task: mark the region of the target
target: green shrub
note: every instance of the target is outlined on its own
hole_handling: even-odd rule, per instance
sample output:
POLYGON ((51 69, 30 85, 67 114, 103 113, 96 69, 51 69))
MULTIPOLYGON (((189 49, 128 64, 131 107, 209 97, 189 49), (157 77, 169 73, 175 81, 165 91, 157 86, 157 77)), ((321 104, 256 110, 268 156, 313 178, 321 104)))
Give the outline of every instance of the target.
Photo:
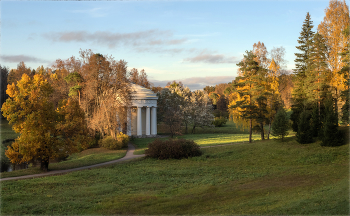
POLYGON ((344 142, 343 138, 345 134, 344 134, 338 130, 338 119, 337 115, 335 111, 334 102, 330 100, 327 100, 325 106, 325 112, 324 123, 321 133, 321 137, 322 143, 321 141, 321 146, 339 146, 343 144, 344 142))
POLYGON ((128 135, 124 134, 121 132, 117 135, 116 139, 111 136, 108 136, 101 140, 99 140, 99 146, 111 150, 118 150, 122 148, 124 148, 128 146, 129 139, 128 135))
POLYGON ((216 127, 221 127, 226 124, 227 120, 225 117, 216 117, 214 121, 211 123, 216 127))
POLYGON ((283 139, 287 134, 288 136, 289 122, 288 116, 286 112, 282 107, 281 109, 279 109, 275 116, 275 118, 273 122, 272 123, 272 133, 270 133, 274 136, 279 137, 282 139, 283 142, 283 139))
POLYGON ((99 146, 102 147, 103 147, 110 150, 117 150, 122 148, 122 142, 119 141, 110 136, 108 136, 103 139, 99 141, 99 146))
POLYGON ((198 144, 196 144, 193 140, 179 139, 162 140, 156 139, 148 145, 148 149, 145 151, 146 157, 150 157, 159 159, 163 160, 164 159, 178 159, 198 156, 202 155, 202 153, 198 144))
POLYGON ((300 115, 298 123, 298 131, 296 137, 297 137, 297 141, 301 144, 306 144, 311 143, 313 142, 313 138, 311 128, 311 116, 308 111, 303 111, 300 115))
POLYGON ((121 132, 118 134, 117 133, 117 138, 118 142, 122 142, 122 148, 124 148, 128 147, 129 137, 128 135, 124 134, 121 132))

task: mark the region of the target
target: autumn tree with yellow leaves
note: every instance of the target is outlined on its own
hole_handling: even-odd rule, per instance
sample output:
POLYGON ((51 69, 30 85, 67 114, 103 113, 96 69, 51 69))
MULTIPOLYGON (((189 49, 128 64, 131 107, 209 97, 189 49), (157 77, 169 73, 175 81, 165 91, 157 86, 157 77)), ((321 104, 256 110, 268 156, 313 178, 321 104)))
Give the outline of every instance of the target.
POLYGON ((240 67, 239 70, 239 75, 236 79, 236 82, 234 83, 235 91, 231 92, 230 98, 229 111, 231 116, 235 122, 244 126, 248 126, 249 130, 249 142, 252 142, 252 130, 254 125, 260 126, 261 138, 264 139, 264 132, 263 125, 266 120, 267 108, 266 110, 267 102, 267 93, 264 82, 266 82, 266 70, 258 65, 260 64, 256 60, 256 55, 253 54, 253 51, 246 51, 246 54, 241 62, 236 65, 240 67))
POLYGON ((349 25, 349 8, 345 1, 334 0, 330 0, 329 6, 325 10, 325 16, 322 22, 318 26, 318 33, 322 35, 325 41, 328 53, 327 54, 327 63, 330 70, 330 76, 328 76, 328 81, 331 87, 332 93, 335 100, 335 109, 338 116, 339 109, 338 105, 340 98, 341 92, 345 90, 346 86, 345 84, 346 78, 346 74, 340 72, 346 63, 343 61, 343 56, 339 55, 339 54, 344 52, 349 43, 350 36, 342 33, 349 25))
POLYGON ((87 130, 83 111, 76 100, 65 100, 60 102, 59 106, 55 107, 54 103, 51 100, 51 96, 54 90, 48 80, 41 74, 37 74, 31 79, 27 74, 23 74, 21 80, 8 86, 6 93, 9 95, 9 99, 3 104, 2 109, 3 114, 13 126, 14 132, 22 134, 8 148, 5 153, 12 163, 21 163, 28 162, 32 160, 40 160, 42 171, 48 171, 49 161, 52 159, 64 156, 76 152, 87 147, 87 130))

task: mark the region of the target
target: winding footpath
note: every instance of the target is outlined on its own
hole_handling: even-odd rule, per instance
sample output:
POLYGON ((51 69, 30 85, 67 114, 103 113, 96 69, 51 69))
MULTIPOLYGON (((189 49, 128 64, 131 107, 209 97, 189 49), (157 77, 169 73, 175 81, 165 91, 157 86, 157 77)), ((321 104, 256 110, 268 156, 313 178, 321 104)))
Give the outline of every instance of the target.
POLYGON ((75 168, 71 169, 63 170, 50 171, 46 173, 44 173, 29 175, 24 176, 12 177, 4 178, 0 179, 0 183, 1 181, 14 180, 19 180, 23 179, 36 178, 54 175, 58 175, 81 170, 99 167, 116 163, 119 163, 124 161, 142 157, 146 156, 144 155, 146 154, 138 155, 134 155, 135 147, 131 144, 129 142, 128 147, 128 149, 126 155, 122 158, 115 160, 107 162, 97 164, 93 165, 75 168))

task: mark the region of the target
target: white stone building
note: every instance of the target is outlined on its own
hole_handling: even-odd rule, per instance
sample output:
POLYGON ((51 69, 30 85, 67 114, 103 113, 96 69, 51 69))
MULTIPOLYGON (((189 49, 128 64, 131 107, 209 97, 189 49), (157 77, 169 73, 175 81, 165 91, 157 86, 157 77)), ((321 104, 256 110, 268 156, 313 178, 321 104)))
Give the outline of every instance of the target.
POLYGON ((136 84, 131 84, 132 92, 133 90, 132 97, 132 106, 127 108, 127 135, 132 136, 137 136, 139 137, 144 136, 149 137, 157 135, 157 101, 158 97, 154 92, 148 89, 136 84))

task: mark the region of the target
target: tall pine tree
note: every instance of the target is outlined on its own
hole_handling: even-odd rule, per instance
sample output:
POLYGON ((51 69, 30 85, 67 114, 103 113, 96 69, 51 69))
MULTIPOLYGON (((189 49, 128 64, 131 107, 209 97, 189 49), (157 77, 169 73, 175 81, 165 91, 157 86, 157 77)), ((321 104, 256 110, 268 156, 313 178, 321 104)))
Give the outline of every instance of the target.
POLYGON ((314 32, 312 31, 313 25, 309 13, 307 13, 298 42, 300 45, 295 47, 301 52, 299 53, 295 53, 296 57, 295 61, 296 69, 294 69, 294 87, 292 95, 293 104, 292 105, 292 112, 291 119, 293 122, 292 126, 293 130, 297 132, 298 128, 299 116, 307 102, 306 91, 306 87, 307 83, 306 82, 307 72, 310 68, 311 62, 310 56, 313 44, 313 40, 314 32))
MULTIPOLYGON (((266 93, 265 86, 261 83, 265 81, 266 74, 266 70, 260 67, 257 61, 253 60, 256 58, 252 51, 246 51, 246 55, 244 55, 244 59, 236 65, 240 67, 239 70, 239 77, 237 77, 234 85, 235 89, 232 98, 234 98, 231 102, 229 106, 230 112, 233 116, 238 116, 241 120, 248 121, 249 133, 249 142, 252 142, 252 132, 253 122, 258 123, 260 128, 265 120, 264 116, 266 113, 266 93)), ((263 139, 264 136, 264 132, 262 128, 261 133, 263 139)))

